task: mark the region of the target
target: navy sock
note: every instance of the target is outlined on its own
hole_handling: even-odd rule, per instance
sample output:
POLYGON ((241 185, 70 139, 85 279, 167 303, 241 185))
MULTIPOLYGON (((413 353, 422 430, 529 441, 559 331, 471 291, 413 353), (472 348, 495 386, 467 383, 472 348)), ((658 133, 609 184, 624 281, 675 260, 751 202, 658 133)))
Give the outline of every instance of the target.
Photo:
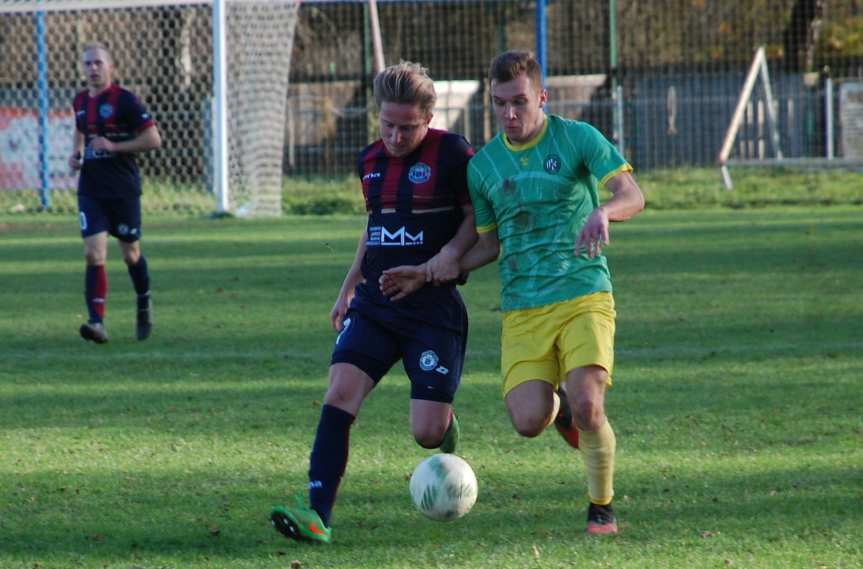
POLYGON ((129 265, 127 269, 133 283, 134 288, 138 296, 138 308, 141 309, 147 308, 150 286, 150 281, 147 262, 145 256, 141 255, 138 261, 135 265, 129 265))
POLYGON ((326 403, 322 408, 310 460, 309 479, 309 491, 310 505, 321 517, 323 523, 329 527, 331 514, 340 482, 345 471, 348 459, 349 439, 350 429, 355 417, 349 413, 326 403))

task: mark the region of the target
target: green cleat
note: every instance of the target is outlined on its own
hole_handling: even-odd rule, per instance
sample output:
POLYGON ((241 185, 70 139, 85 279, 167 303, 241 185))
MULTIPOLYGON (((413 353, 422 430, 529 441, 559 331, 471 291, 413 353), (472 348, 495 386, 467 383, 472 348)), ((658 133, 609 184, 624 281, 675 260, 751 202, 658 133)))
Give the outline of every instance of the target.
POLYGON ((460 428, 458 420, 454 411, 451 416, 451 422, 438 449, 443 453, 455 453, 459 441, 460 433, 460 428))
POLYGON ((271 522, 277 531, 287 537, 299 541, 304 541, 316 543, 332 543, 331 530, 322 521, 318 513, 306 505, 301 495, 297 495, 295 508, 290 508, 283 506, 275 506, 270 515, 271 522))

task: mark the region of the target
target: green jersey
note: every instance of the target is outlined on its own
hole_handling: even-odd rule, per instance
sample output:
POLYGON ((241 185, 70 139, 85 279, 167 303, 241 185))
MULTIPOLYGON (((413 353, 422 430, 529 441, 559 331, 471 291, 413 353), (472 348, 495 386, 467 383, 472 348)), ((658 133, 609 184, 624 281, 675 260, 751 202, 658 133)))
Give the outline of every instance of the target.
POLYGON ((578 234, 591 212, 599 206, 597 187, 618 173, 632 169, 608 140, 590 124, 549 115, 540 134, 524 145, 514 146, 501 133, 483 147, 470 161, 468 167, 468 183, 475 213, 477 231, 481 233, 496 230, 501 244, 499 264, 502 290, 502 311, 531 308, 571 299, 595 292, 612 290, 610 275, 605 257, 601 255, 591 259, 584 253, 573 255, 578 234))

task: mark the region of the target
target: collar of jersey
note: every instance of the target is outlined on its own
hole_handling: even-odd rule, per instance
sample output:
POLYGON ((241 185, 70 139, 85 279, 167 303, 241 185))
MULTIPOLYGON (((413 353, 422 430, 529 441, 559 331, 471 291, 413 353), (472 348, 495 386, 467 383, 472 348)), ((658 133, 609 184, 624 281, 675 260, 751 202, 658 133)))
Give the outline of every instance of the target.
POLYGON ((503 142, 508 149, 515 152, 519 152, 527 150, 537 145, 543 139, 548 127, 548 117, 545 115, 542 130, 537 135, 527 142, 523 144, 515 144, 509 141, 505 134, 506 133, 501 133, 503 142))

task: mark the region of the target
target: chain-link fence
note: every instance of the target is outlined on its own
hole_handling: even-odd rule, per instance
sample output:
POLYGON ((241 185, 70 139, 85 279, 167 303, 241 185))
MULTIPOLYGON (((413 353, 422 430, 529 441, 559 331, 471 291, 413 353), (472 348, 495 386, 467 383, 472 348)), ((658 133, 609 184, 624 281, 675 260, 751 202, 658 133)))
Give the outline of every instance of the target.
POLYGON ((43 204, 64 210, 74 206, 75 175, 67 166, 75 124, 72 106, 74 95, 85 87, 81 58, 83 46, 94 41, 108 48, 115 80, 138 96, 156 119, 163 143, 158 151, 136 155, 145 181, 145 206, 149 209, 226 210, 254 215, 281 211, 282 164, 292 38, 299 10, 299 0, 221 0, 219 13, 210 0, 0 0, 0 199, 17 190, 16 200, 39 188, 43 204))
MULTIPOLYGON (((753 0, 746 2, 686 0, 376 0, 386 64, 403 59, 422 62, 438 82, 439 100, 434 125, 462 132, 478 147, 496 134, 485 77, 490 59, 505 48, 531 49, 544 57, 551 112, 591 122, 621 147, 638 170, 714 165, 732 122, 749 69, 758 48, 763 45, 776 117, 772 125, 763 81, 758 83, 742 105, 730 158, 763 159, 774 157, 863 160, 863 0, 753 0)), ((169 188, 195 187, 195 196, 208 196, 212 167, 209 148, 212 81, 212 25, 209 1, 185 2, 168 6, 166 0, 137 0, 153 15, 126 23, 150 35, 120 37, 117 26, 98 27, 80 14, 60 32, 47 35, 50 118, 68 114, 71 95, 81 84, 74 72, 80 44, 85 39, 103 39, 126 49, 116 56, 120 79, 142 95, 156 117, 166 141, 165 148, 142 160, 152 183, 164 181, 155 171, 187 172, 188 178, 167 178, 169 188)), ((293 180, 311 176, 340 177, 352 174, 357 151, 377 135, 371 92, 374 56, 369 7, 367 0, 303 0, 293 41, 289 86, 285 103, 282 166, 287 192, 293 180)), ((0 32, 0 200, 9 183, 2 170, 9 149, 10 113, 27 113, 31 123, 37 120, 36 25, 34 13, 4 14, 0 32)), ((30 153, 21 160, 31 165, 36 158, 30 153)), ((24 0, 0 0, 1 7, 24 0)), ((245 110, 256 108, 253 95, 245 110)))

